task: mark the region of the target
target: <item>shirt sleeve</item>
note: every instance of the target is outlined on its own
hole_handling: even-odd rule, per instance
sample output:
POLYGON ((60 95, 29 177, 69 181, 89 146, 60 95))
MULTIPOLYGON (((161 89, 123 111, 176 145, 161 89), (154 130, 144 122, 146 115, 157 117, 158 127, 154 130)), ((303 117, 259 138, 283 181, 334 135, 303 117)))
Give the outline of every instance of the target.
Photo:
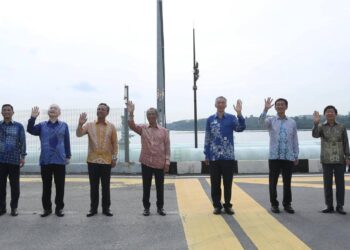
POLYGON ((205 139, 204 146, 204 150, 205 158, 206 160, 210 160, 210 146, 211 138, 210 125, 210 121, 208 120, 210 120, 208 117, 206 124, 205 139))
POLYGON ((66 158, 70 159, 71 158, 71 154, 70 139, 69 129, 67 123, 66 126, 65 131, 64 144, 66 156, 66 158))
POLYGON ((293 148, 295 160, 297 160, 299 156, 299 146, 298 142, 297 127, 295 122, 294 121, 293 132, 293 148))
POLYGON ((342 135, 343 140, 344 154, 345 155, 346 159, 350 159, 349 144, 347 132, 346 126, 344 126, 343 133, 343 137, 342 135))
POLYGON ((41 123, 40 123, 36 125, 35 124, 36 118, 32 117, 28 120, 27 128, 27 132, 31 134, 32 135, 36 135, 36 136, 40 135, 41 131, 41 123))
POLYGON ((316 125, 314 125, 312 129, 312 135, 314 138, 318 138, 321 137, 322 131, 322 125, 320 124, 316 125))
POLYGON ((241 132, 245 130, 246 126, 245 122, 245 118, 241 115, 239 115, 238 117, 237 115, 236 124, 234 127, 234 130, 237 132, 241 132))
POLYGON ((26 151, 26 138, 24 128, 21 124, 20 126, 19 133, 19 137, 20 153, 20 158, 23 159, 24 159, 27 154, 26 151))
POLYGON ((262 127, 266 128, 270 128, 271 124, 271 120, 269 119, 267 119, 267 112, 263 111, 260 116, 259 119, 259 125, 262 127))
POLYGON ((142 127, 138 125, 136 125, 133 119, 129 119, 128 122, 128 124, 129 128, 135 132, 140 135, 142 134, 142 127))
POLYGON ((117 133, 116 129, 114 125, 112 125, 112 137, 111 139, 113 151, 112 153, 114 160, 117 157, 118 153, 118 142, 117 133))
POLYGON ((166 132, 165 138, 165 142, 166 158, 166 165, 170 165, 170 158, 171 154, 170 145, 170 141, 169 130, 164 131, 166 132))

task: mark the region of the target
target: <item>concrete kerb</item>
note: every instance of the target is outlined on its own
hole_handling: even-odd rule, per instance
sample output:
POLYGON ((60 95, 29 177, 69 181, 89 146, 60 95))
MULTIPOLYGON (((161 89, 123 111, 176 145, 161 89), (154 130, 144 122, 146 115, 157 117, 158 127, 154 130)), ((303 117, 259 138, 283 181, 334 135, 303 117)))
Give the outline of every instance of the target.
MULTIPOLYGON (((269 171, 268 160, 237 160, 238 170, 238 174, 267 174, 269 171)), ((203 172, 202 163, 201 161, 183 161, 179 162, 171 162, 171 170, 170 174, 180 175, 193 174, 209 174, 203 172)), ((116 168, 112 168, 112 174, 141 174, 141 164, 138 162, 131 162, 129 163, 119 162, 116 168)), ((322 173, 322 165, 320 164, 320 160, 311 159, 311 160, 304 159, 299 161, 303 164, 303 170, 296 172, 311 173, 322 173)), ((73 164, 67 165, 66 172, 67 170, 67 174, 85 174, 88 172, 86 163, 81 163, 79 164, 73 164)), ((40 166, 33 164, 27 165, 21 170, 22 173, 35 174, 40 173, 40 166)))

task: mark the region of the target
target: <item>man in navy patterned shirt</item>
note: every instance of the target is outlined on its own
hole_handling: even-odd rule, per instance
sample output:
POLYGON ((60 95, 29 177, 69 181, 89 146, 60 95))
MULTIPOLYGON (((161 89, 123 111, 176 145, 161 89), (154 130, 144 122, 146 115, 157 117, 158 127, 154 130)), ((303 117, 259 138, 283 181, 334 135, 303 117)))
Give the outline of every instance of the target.
POLYGON ((235 111, 237 112, 237 117, 231 114, 225 113, 225 109, 227 105, 227 101, 225 97, 221 96, 216 98, 215 105, 217 112, 208 118, 206 123, 205 144, 204 148, 205 160, 206 165, 209 165, 210 170, 211 188, 211 195, 214 208, 214 214, 220 214, 223 206, 226 214, 234 214, 231 202, 231 196, 234 162, 235 158, 234 153, 233 131, 242 132, 246 127, 244 118, 241 113, 242 108, 242 104, 241 100, 237 100, 237 104, 233 106, 235 111), (224 187, 224 199, 225 203, 221 205, 221 176, 222 176, 224 187))
POLYGON ((294 210, 291 205, 292 198, 291 187, 291 182, 293 166, 298 165, 298 157, 299 151, 296 122, 292 119, 287 117, 285 113, 288 107, 288 100, 281 98, 277 99, 272 105, 273 99, 269 97, 270 98, 265 99, 265 104, 264 109, 259 118, 259 123, 263 125, 268 129, 270 137, 269 169, 269 188, 271 207, 271 211, 274 213, 279 213, 279 203, 277 199, 277 184, 280 173, 282 172, 283 184, 283 205, 286 212, 293 214, 294 210), (278 115, 271 117, 266 117, 269 109, 274 105, 278 115))
POLYGON ((26 147, 25 132, 22 124, 14 121, 12 119, 14 112, 12 105, 8 104, 4 104, 2 107, 2 113, 3 119, 0 123, 0 216, 6 213, 6 193, 7 177, 9 177, 11 189, 11 216, 17 216, 18 214, 17 210, 20 191, 19 177, 20 175, 20 168, 24 166, 26 153, 26 147))
POLYGON ((32 110, 31 117, 28 121, 27 130, 31 135, 40 136, 41 148, 40 160, 41 174, 43 184, 42 203, 44 210, 40 217, 46 217, 52 213, 51 191, 52 185, 52 177, 53 175, 56 188, 56 193, 55 202, 56 206, 55 213, 58 217, 63 217, 65 177, 66 171, 66 165, 68 164, 71 157, 70 141, 68 125, 64 122, 58 119, 61 113, 59 105, 53 104, 49 107, 48 114, 50 120, 35 125, 36 118, 39 116, 39 107, 33 107, 32 110))

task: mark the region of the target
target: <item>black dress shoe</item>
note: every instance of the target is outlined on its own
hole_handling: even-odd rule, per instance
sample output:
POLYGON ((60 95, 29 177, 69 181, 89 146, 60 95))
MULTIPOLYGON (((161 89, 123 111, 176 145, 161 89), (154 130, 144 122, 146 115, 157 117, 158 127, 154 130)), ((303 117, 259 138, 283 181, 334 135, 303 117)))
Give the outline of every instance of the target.
POLYGON ((323 213, 333 213, 334 212, 334 208, 331 206, 329 207, 327 207, 320 211, 323 213))
POLYGON ((344 215, 347 213, 344 211, 342 206, 337 206, 336 209, 337 213, 344 215))
POLYGON ((165 216, 166 214, 163 208, 158 208, 157 211, 158 214, 162 216, 165 216))
POLYGON ((288 206, 284 206, 284 209, 287 213, 294 214, 295 212, 291 205, 286 205, 288 206))
POLYGON ((97 211, 91 210, 90 210, 86 216, 89 217, 91 217, 97 214, 97 211))
POLYGON ((52 210, 44 210, 44 212, 39 216, 43 217, 46 217, 52 213, 52 210))
POLYGON ((7 211, 5 210, 7 209, 3 209, 1 210, 0 211, 0 216, 4 215, 7 211))
POLYGON ((56 210, 55 214, 59 217, 63 217, 64 216, 63 209, 59 209, 61 210, 56 210))
POLYGON ((221 214, 221 208, 215 207, 217 208, 214 208, 213 214, 217 215, 221 214))
POLYGON ((110 209, 105 209, 107 210, 103 210, 103 214, 110 217, 114 215, 113 214, 110 209))
POLYGON ((149 216, 150 214, 150 209, 144 209, 143 214, 145 216, 149 216))
POLYGON ((277 206, 271 206, 271 211, 274 213, 280 213, 279 207, 277 206))
POLYGON ((233 209, 229 207, 228 207, 224 209, 226 214, 233 215, 235 213, 233 209))
POLYGON ((11 208, 11 216, 18 216, 18 213, 17 208, 13 208, 12 210, 11 208))

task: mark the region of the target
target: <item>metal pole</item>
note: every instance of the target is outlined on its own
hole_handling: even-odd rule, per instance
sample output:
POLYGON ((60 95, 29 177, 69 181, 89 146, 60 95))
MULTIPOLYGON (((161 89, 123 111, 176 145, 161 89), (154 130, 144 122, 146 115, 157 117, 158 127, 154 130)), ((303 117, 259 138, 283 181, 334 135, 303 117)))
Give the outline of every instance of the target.
POLYGON ((195 43, 195 30, 193 27, 193 66, 194 72, 193 70, 194 80, 193 90, 194 92, 194 126, 195 144, 195 148, 198 148, 198 139, 197 122, 197 94, 196 96, 197 87, 196 82, 198 78, 198 64, 196 64, 196 60, 195 43))
MULTIPOLYGON (((124 142, 125 158, 125 162, 129 162, 129 135, 128 118, 128 109, 126 108, 124 108, 124 120, 125 118, 124 125, 124 142)), ((125 85, 124 90, 124 99, 126 104, 128 103, 129 99, 129 89, 128 85, 125 85)))
POLYGON ((165 71, 164 48, 164 42, 163 21, 162 0, 157 0, 157 102, 158 118, 158 122, 159 122, 161 126, 166 127, 166 122, 165 101, 165 71))

